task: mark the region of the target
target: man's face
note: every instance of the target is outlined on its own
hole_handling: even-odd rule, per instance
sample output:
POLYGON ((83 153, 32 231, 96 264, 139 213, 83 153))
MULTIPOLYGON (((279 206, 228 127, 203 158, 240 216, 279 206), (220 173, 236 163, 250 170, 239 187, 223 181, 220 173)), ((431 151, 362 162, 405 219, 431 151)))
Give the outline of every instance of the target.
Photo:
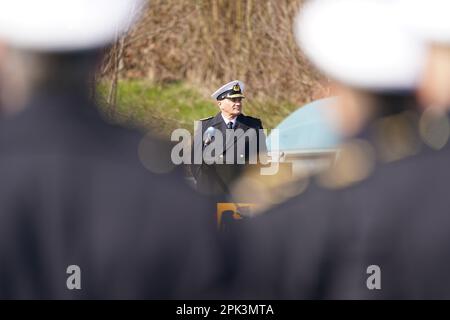
POLYGON ((220 109, 225 116, 233 118, 237 116, 241 113, 242 109, 242 98, 228 98, 221 100, 218 104, 220 109))

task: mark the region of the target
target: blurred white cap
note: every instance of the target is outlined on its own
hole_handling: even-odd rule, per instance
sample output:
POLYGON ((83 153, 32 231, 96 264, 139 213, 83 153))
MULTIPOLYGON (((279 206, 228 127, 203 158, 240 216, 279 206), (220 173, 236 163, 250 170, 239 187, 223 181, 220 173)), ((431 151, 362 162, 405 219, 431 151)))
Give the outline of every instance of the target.
POLYGON ((126 31, 133 23, 137 17, 137 13, 143 6, 144 0, 0 0, 0 41, 19 48, 43 51, 68 51, 94 48, 103 46, 113 41, 117 36, 126 31))
POLYGON ((426 41, 442 43, 450 43, 450 0, 398 0, 398 15, 415 34, 426 41))
POLYGON ((306 3, 297 17, 294 25, 296 38, 305 55, 325 74, 333 79, 350 86, 378 91, 408 90, 416 87, 420 79, 425 57, 425 49, 422 43, 418 41, 398 22, 391 1, 373 0, 313 0, 306 3))

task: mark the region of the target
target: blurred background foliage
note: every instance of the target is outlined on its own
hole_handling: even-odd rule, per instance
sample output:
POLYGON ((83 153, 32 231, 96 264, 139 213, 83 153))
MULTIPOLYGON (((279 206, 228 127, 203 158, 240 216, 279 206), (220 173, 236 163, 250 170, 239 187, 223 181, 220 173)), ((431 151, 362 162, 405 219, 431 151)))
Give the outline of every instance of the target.
POLYGON ((174 128, 183 127, 192 131, 194 120, 213 115, 218 111, 214 101, 208 97, 212 92, 228 81, 239 79, 246 83, 246 99, 244 105, 244 113, 261 118, 265 127, 272 128, 299 106, 324 95, 325 87, 320 76, 308 63, 295 43, 292 29, 294 18, 302 4, 301 0, 152 0, 144 11, 142 20, 126 35, 118 37, 118 41, 108 50, 98 74, 99 90, 105 112, 117 121, 153 130, 166 137, 174 128))

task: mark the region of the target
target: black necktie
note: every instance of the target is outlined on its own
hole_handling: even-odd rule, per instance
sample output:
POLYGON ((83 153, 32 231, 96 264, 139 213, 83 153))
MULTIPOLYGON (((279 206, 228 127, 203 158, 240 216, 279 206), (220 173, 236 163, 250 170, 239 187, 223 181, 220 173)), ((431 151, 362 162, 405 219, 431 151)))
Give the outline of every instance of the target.
POLYGON ((233 122, 229 121, 231 122, 228 122, 227 127, 229 129, 233 129, 233 122))

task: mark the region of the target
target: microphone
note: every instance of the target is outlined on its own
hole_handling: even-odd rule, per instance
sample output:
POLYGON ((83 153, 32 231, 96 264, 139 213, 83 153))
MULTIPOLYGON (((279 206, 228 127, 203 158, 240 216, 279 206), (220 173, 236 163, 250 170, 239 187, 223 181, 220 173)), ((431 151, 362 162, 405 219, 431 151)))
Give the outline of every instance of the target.
POLYGON ((216 129, 214 127, 210 127, 205 131, 204 136, 205 138, 203 142, 204 142, 204 147, 208 146, 208 145, 214 141, 214 134, 216 129))

